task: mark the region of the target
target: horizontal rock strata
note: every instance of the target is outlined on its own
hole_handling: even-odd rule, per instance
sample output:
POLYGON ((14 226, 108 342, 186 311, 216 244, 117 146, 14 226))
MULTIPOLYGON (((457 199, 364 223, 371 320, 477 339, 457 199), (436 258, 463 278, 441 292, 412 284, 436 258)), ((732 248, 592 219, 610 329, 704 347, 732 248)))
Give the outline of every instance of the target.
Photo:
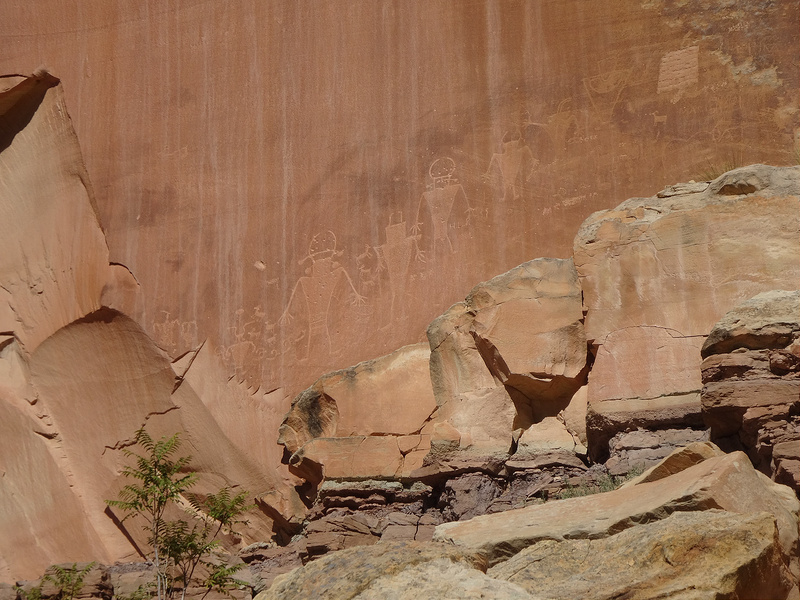
POLYGON ((703 379, 702 401, 703 417, 717 443, 729 449, 744 449, 759 469, 781 483, 792 486, 800 497, 800 291, 771 291, 759 294, 733 308, 715 325, 703 347, 702 375, 703 379))

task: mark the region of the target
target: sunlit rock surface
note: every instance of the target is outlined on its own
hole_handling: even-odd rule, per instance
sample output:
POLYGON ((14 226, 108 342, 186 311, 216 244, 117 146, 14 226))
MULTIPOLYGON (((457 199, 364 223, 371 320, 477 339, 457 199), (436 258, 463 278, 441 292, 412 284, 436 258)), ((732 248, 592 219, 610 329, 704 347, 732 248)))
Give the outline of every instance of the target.
POLYGON ((85 155, 112 261, 130 268, 143 289, 134 314, 160 346, 176 357, 210 339, 226 366, 254 387, 282 388, 290 400, 319 376, 424 340, 424 328, 475 284, 538 256, 570 257, 575 229, 590 214, 679 181, 700 180, 749 163, 792 164, 798 139, 798 4, 790 2, 673 2, 630 0, 588 5, 582 0, 477 2, 321 0, 308 4, 287 0, 212 3, 193 0, 157 7, 144 3, 97 3, 80 8, 55 0, 39 0, 34 11, 28 3, 5 3, 0 29, 0 73, 31 72, 44 62, 61 80, 85 155))
POLYGON ((652 198, 633 198, 610 210, 598 212, 584 222, 575 239, 575 263, 580 278, 586 313, 586 334, 597 352, 589 379, 589 450, 598 459, 607 454, 607 440, 616 433, 645 426, 665 429, 677 425, 704 428, 700 414, 700 349, 717 320, 737 303, 765 290, 796 288, 800 279, 800 255, 797 236, 800 231, 800 167, 781 168, 756 165, 733 170, 707 184, 669 187, 652 198))
MULTIPOLYGON (((170 360, 135 320, 103 304, 103 297, 116 297, 115 306, 124 306, 126 294, 111 294, 111 290, 136 292, 130 272, 118 265, 110 267, 104 238, 93 207, 93 198, 58 80, 47 76, 0 78, 6 89, 0 93, 0 120, 3 145, 0 149, 0 225, 4 247, 0 272, 2 331, 0 339, 0 404, 2 436, 0 462, 0 579, 34 577, 53 562, 134 559, 147 544, 139 519, 119 523, 123 515, 107 509, 105 500, 114 499, 125 482, 120 471, 132 461, 121 451, 131 446, 135 431, 144 425, 153 437, 182 432, 184 455, 192 455, 191 467, 201 475, 196 491, 208 494, 227 484, 259 498, 283 484, 255 451, 251 457, 228 438, 206 403, 213 405, 213 384, 224 391, 226 378, 213 355, 207 358, 203 375, 195 375, 190 364, 177 374, 170 360)), ((252 540, 269 538, 273 533, 273 518, 253 509, 243 538, 252 540)), ((244 410, 258 415, 252 403, 244 410)))

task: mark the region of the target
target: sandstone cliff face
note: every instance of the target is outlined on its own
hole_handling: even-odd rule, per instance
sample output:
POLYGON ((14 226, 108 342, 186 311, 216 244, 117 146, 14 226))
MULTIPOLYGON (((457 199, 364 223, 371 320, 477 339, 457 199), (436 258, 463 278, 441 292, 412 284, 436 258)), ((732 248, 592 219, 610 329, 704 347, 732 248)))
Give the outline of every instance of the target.
MULTIPOLYGON (((684 450, 627 488, 606 497, 609 504, 591 524, 578 518, 596 505, 585 500, 533 507, 573 485, 596 485, 604 475, 628 472, 636 463, 653 464, 676 447, 712 436, 722 444, 737 443, 778 480, 796 484, 796 320, 796 292, 759 296, 713 325, 735 303, 760 291, 795 285, 800 276, 798 170, 757 165, 729 172, 714 181, 673 186, 648 199, 635 199, 589 218, 577 236, 574 259, 537 258, 481 284, 429 326, 429 340, 324 376, 296 397, 280 426, 280 447, 272 447, 284 398, 280 392, 257 395, 227 373, 210 341, 173 360, 135 320, 141 290, 135 276, 123 265, 110 265, 57 80, 45 76, 9 79, 0 99, 5 147, 0 150, 0 169, 14 174, 3 180, 0 207, 18 220, 4 231, 12 261, 1 272, 3 330, 0 346, 3 475, 0 479, 2 574, 36 573, 53 560, 112 560, 134 556, 145 544, 136 522, 122 527, 104 502, 119 491, 123 452, 135 430, 145 423, 153 436, 182 431, 204 492, 229 484, 249 490, 256 502, 243 541, 281 540, 304 527, 304 536, 286 547, 302 562, 333 550, 399 539, 423 541, 435 536, 480 546, 495 563, 544 537, 607 536, 647 519, 660 519, 688 503, 697 511, 719 506, 732 513, 768 512, 771 517, 696 524, 725 540, 758 538, 719 572, 721 580, 757 567, 767 573, 764 584, 784 591, 798 580, 784 565, 797 557, 797 500, 789 490, 753 471, 744 455, 684 450), (41 554, 13 553, 22 532, 42 541, 41 554), (50 167, 38 180, 22 165, 41 153, 50 167), (76 537, 55 521, 63 514, 82 528, 76 537), (532 530, 514 518, 536 513, 532 530), (705 357, 703 404, 700 400, 701 357, 705 357), (34 228, 40 202, 46 218, 34 228), (14 255, 16 244, 32 255, 14 255), (49 215, 64 212, 66 223, 49 215)), ((452 570, 434 558, 394 582, 382 581, 376 589, 452 570)), ((492 583, 457 566, 454 572, 469 589, 483 589, 492 583)), ((578 548, 540 549, 556 564, 578 548)), ((334 261, 336 250, 316 248, 313 262, 334 261)), ((674 534, 685 541, 692 526, 677 523, 674 534)), ((513 594, 526 594, 522 581, 504 588, 513 594)))
POLYGON ((32 353, 41 342, 60 328, 98 308, 101 292, 108 278, 108 250, 94 208, 94 198, 81 157, 79 144, 68 116, 63 91, 55 77, 46 74, 40 77, 23 78, 14 76, 0 78, 0 102, 2 169, 0 180, 0 195, 4 200, 0 231, 2 246, 0 262, 0 333, 14 335, 26 353, 32 353))
MULTIPOLYGON (((171 361, 134 320, 107 305, 124 306, 132 277, 125 267, 109 268, 107 248, 93 206, 93 197, 57 79, 48 75, 29 78, 3 78, 0 96, 0 174, 0 225, 3 248, 0 260, 0 331, 0 402, 2 437, 0 469, 0 579, 31 577, 53 562, 98 560, 107 562, 138 556, 145 542, 140 523, 133 521, 121 526, 104 501, 115 498, 123 483, 119 473, 127 461, 121 451, 143 424, 154 437, 183 431, 186 453, 193 455, 192 467, 202 474, 198 492, 214 491, 225 484, 249 490, 255 498, 276 488, 279 479, 230 441, 201 398, 211 404, 218 392, 199 385, 213 379, 212 373, 196 374, 192 366, 185 366, 177 376, 171 361)), ((254 510, 244 538, 262 540, 272 535, 272 519, 254 510)))
POLYGON ((794 2, 621 0, 589 6, 584 0, 453 2, 438 0, 316 0, 312 5, 283 0, 218 3, 187 0, 157 7, 144 3, 93 3, 78 9, 59 0, 37 0, 35 12, 27 2, 5 2, 0 30, 0 73, 29 72, 44 62, 61 78, 91 176, 112 262, 127 265, 142 286, 135 310, 125 310, 173 357, 210 341, 227 368, 254 388, 283 388, 289 400, 322 374, 390 353, 397 347, 424 341, 424 328, 474 285, 538 256, 570 257, 575 228, 591 213, 674 182, 692 180, 732 162, 790 164, 798 139, 798 5, 794 2))

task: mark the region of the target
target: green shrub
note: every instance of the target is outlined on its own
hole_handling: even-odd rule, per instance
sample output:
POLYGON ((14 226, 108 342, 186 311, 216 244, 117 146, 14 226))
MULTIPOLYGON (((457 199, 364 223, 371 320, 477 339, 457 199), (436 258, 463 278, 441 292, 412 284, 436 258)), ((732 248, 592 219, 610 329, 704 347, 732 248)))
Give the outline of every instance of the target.
POLYGON ((557 499, 561 499, 584 496, 612 491, 618 488, 624 483, 636 477, 645 471, 644 465, 635 465, 625 476, 620 476, 602 475, 595 485, 588 485, 584 484, 576 486, 568 486, 560 491, 556 496, 557 499))
MULTIPOLYGON (((126 456, 135 458, 137 467, 126 467, 122 474, 134 481, 121 489, 119 500, 107 500, 110 506, 120 508, 125 514, 124 520, 134 515, 143 516, 156 572, 156 587, 159 600, 166 597, 173 598, 180 588, 182 600, 198 566, 207 565, 214 574, 217 569, 206 559, 218 545, 217 536, 223 530, 234 534, 234 526, 245 523, 240 517, 247 508, 247 491, 233 494, 230 488, 225 487, 215 494, 204 496, 189 493, 188 489, 197 483, 197 473, 185 472, 191 457, 174 458, 181 444, 178 433, 155 441, 143 428, 136 431, 135 442, 145 450, 140 454, 125 450, 126 456), (181 505, 184 497, 190 506, 185 519, 167 520, 165 515, 169 505, 181 505)), ((233 579, 218 574, 209 587, 227 593, 233 579)))

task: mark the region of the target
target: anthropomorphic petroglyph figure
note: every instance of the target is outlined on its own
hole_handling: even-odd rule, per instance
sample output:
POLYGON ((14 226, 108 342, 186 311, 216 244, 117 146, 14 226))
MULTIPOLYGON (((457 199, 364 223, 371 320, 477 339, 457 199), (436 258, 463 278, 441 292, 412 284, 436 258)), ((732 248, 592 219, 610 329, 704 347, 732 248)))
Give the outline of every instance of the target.
POLYGON ((490 179, 500 178, 503 191, 502 202, 516 200, 522 196, 521 191, 534 172, 537 162, 531 150, 523 141, 520 132, 506 132, 503 138, 503 152, 493 154, 488 168, 484 176, 490 179))
POLYGON ((469 205, 463 188, 457 179, 453 177, 456 167, 455 162, 451 159, 446 157, 435 160, 428 169, 431 180, 420 200, 415 223, 411 230, 413 235, 422 235, 430 238, 430 248, 434 253, 438 252, 440 247, 445 248, 451 253, 456 252, 450 234, 450 229, 455 229, 468 225, 472 210, 469 205), (425 231, 425 227, 429 225, 432 231, 429 235, 425 231))
POLYGON ((405 289, 408 281, 410 266, 413 259, 424 262, 424 255, 418 245, 419 235, 407 235, 406 222, 401 218, 403 213, 399 212, 399 222, 393 223, 394 214, 390 215, 389 224, 385 229, 386 237, 386 242, 382 245, 375 248, 377 254, 381 261, 378 266, 385 268, 388 276, 391 299, 391 305, 390 309, 392 318, 397 315, 397 299, 405 289))
POLYGON ((280 323, 287 324, 294 318, 291 311, 299 290, 305 301, 303 305, 307 318, 307 344, 304 358, 308 356, 312 348, 323 347, 330 353, 332 347, 328 324, 331 303, 339 283, 346 282, 348 291, 352 292, 352 303, 363 304, 365 299, 356 289, 348 273, 335 259, 344 253, 336 250, 336 236, 331 230, 315 235, 310 242, 308 255, 298 263, 302 265, 310 261, 310 265, 306 270, 306 275, 298 279, 286 307, 280 319, 280 323))

